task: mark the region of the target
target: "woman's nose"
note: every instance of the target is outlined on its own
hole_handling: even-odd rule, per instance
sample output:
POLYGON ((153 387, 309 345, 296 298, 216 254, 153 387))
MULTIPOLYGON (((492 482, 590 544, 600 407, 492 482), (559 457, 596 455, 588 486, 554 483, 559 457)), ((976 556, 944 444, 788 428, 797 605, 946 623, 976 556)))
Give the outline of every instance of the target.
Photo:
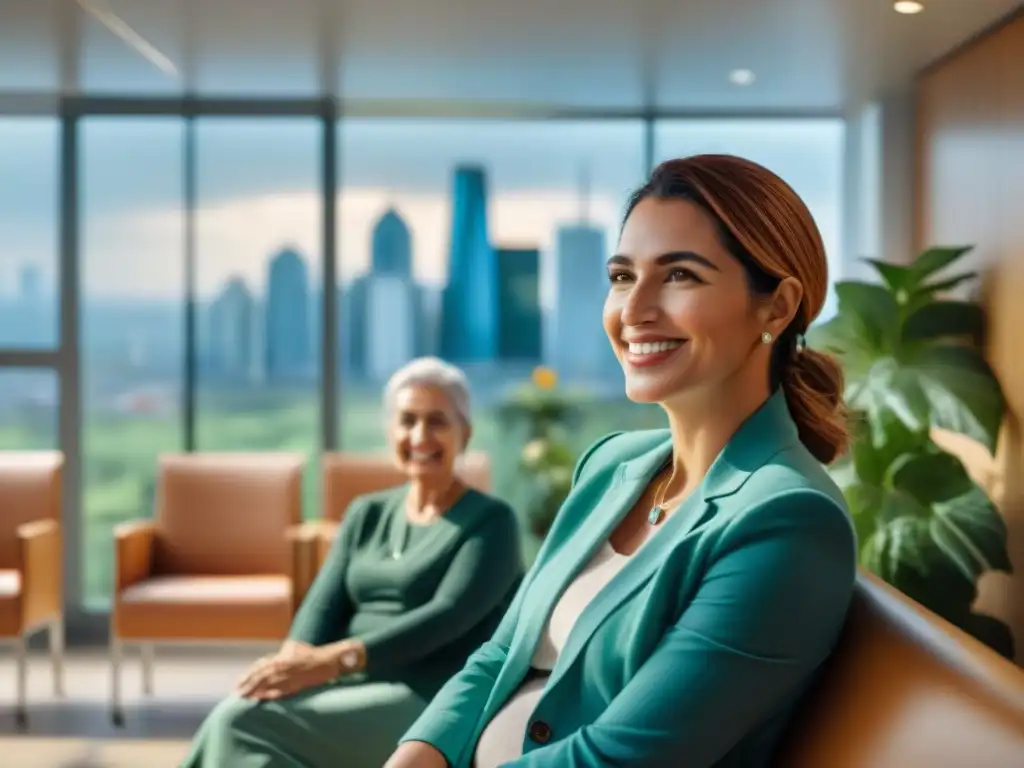
POLYGON ((639 281, 630 290, 622 310, 621 317, 623 324, 630 326, 640 325, 656 320, 659 310, 659 291, 657 285, 645 284, 639 281))

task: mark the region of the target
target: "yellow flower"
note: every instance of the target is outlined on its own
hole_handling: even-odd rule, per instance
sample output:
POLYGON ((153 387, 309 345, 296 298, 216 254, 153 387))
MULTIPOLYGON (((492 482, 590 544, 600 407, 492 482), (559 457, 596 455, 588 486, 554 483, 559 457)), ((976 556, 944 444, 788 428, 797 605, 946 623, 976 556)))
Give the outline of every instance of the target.
POLYGON ((532 377, 534 384, 539 388, 545 390, 552 390, 557 386, 558 380, 557 374, 553 369, 543 366, 538 366, 533 370, 532 377))
POLYGON ((536 467, 542 460, 547 452, 548 448, 547 442, 542 439, 534 439, 525 445, 522 452, 522 459, 525 465, 532 468, 536 467))

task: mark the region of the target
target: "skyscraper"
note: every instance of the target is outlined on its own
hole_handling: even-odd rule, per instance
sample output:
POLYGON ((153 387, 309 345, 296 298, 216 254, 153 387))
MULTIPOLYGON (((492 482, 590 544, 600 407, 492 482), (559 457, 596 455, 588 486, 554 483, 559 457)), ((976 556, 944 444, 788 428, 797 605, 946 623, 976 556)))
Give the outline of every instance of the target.
POLYGON ((305 261, 295 249, 283 249, 269 263, 267 286, 265 349, 266 353, 266 374, 269 380, 295 378, 311 373, 312 354, 311 346, 308 271, 305 261))
POLYGON ((545 357, 559 372, 572 379, 594 381, 613 369, 614 359, 602 326, 601 315, 604 298, 607 292, 607 279, 604 266, 605 250, 605 238, 603 230, 584 224, 561 227, 557 232, 555 301, 552 312, 552 326, 545 357))
POLYGON ((497 358, 499 329, 498 314, 498 270, 496 256, 488 238, 486 177, 484 168, 477 166, 460 166, 455 168, 452 189, 452 219, 448 283, 443 292, 439 344, 442 357, 454 362, 491 362, 497 358))
POLYGON ((416 286, 409 280, 397 276, 372 274, 365 277, 365 304, 367 312, 365 327, 366 336, 365 351, 365 373, 369 380, 382 383, 401 366, 416 356, 417 336, 416 313, 418 306, 416 286))
POLYGON ((381 217, 375 225, 372 236, 371 253, 371 272, 377 275, 392 275, 412 278, 412 249, 410 231, 405 222, 394 208, 389 208, 381 217))
POLYGON ((497 255, 499 275, 499 357, 504 361, 540 362, 542 353, 542 318, 539 295, 540 281, 539 274, 540 254, 537 248, 498 248, 497 255))
POLYGON ((255 302, 252 294, 242 278, 234 277, 229 281, 210 305, 207 318, 207 358, 212 374, 232 378, 249 378, 254 372, 253 348, 255 315, 255 302))

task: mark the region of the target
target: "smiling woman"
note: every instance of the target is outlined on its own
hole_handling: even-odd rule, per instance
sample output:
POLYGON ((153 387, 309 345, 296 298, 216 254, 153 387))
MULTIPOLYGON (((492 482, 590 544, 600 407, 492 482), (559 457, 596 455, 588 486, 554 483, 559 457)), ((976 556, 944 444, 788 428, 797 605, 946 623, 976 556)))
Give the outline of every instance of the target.
POLYGON ((832 359, 803 349, 797 342, 822 307, 828 281, 823 242, 806 206, 786 183, 761 165, 730 155, 703 155, 662 163, 630 200, 615 256, 610 260, 603 326, 624 373, 628 398, 662 407, 671 429, 612 433, 594 443, 577 462, 571 489, 534 564, 495 634, 438 693, 388 762, 386 768, 563 768, 599 768, 610 765, 769 766, 791 710, 838 638, 853 589, 856 539, 842 495, 823 468, 844 447, 840 374, 832 359))

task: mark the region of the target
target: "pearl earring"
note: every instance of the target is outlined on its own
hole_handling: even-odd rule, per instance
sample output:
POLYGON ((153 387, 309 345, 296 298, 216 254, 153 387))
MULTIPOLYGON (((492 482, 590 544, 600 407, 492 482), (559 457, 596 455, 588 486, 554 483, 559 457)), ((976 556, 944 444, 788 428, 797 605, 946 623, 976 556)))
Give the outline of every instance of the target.
POLYGON ((761 338, 763 344, 770 344, 773 340, 773 335, 768 331, 763 331, 761 338))

